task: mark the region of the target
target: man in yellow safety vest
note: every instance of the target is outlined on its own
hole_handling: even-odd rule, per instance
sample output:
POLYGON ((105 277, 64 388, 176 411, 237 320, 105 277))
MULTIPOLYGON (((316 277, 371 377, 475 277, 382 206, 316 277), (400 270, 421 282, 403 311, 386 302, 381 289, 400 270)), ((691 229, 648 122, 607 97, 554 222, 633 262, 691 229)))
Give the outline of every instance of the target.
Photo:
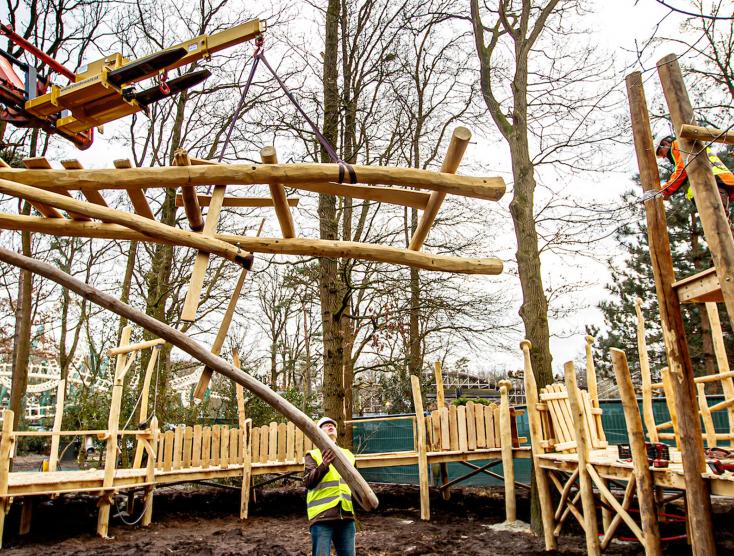
MULTIPOLYGON (((356 531, 351 491, 332 464, 336 456, 331 450, 327 450, 322 454, 319 449, 313 449, 305 455, 305 471, 303 483, 307 489, 307 510, 312 541, 312 551, 314 556, 329 556, 333 542, 337 556, 355 556, 355 539, 356 531)), ((333 419, 324 416, 317 424, 329 437, 332 441, 337 442, 337 425, 333 419)), ((353 465, 356 458, 350 450, 339 448, 353 465)))
MULTIPOLYGON (((680 150, 679 143, 673 135, 662 135, 655 138, 656 157, 668 160, 674 165, 674 169, 668 181, 661 185, 660 193, 666 199, 687 184, 686 196, 689 200, 693 200, 694 195, 692 186, 688 182, 688 177, 685 169, 686 161, 680 150)), ((730 204, 734 196, 734 175, 708 147, 707 154, 712 166, 712 171, 714 175, 726 216, 730 219, 730 204)))

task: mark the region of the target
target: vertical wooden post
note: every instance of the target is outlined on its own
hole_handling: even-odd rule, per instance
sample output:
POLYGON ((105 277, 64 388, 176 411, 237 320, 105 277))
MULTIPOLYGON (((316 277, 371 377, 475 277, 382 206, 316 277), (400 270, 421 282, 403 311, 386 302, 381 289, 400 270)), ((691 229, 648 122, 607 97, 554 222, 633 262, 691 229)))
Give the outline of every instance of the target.
POLYGON ((584 416, 576 379, 576 375, 573 362, 567 362, 564 366, 565 379, 574 423, 577 448, 579 478, 587 551, 592 556, 600 556, 601 552, 599 543, 598 530, 592 480, 586 466, 589 461, 589 447, 586 427, 584 421, 584 416))
POLYGON ((637 342, 640 365, 643 406, 643 413, 645 426, 649 440, 654 443, 658 443, 658 435, 654 418, 652 399, 652 379, 646 342, 645 333, 645 323, 641 308, 643 300, 638 297, 635 301, 635 308, 637 316, 637 342))
POLYGON ((30 532, 31 526, 33 507, 33 503, 34 497, 30 496, 25 496, 27 497, 23 497, 21 509, 21 515, 19 529, 19 535, 22 536, 26 535, 30 532))
POLYGON ((57 470, 60 439, 60 434, 62 423, 65 398, 65 391, 66 379, 60 379, 57 387, 55 412, 53 425, 50 451, 48 468, 49 472, 53 472, 57 470))
MULTIPOLYGON (((157 456, 157 447, 159 435, 158 424, 158 420, 156 416, 152 417, 150 425, 151 437, 148 441, 150 448, 148 455, 146 467, 146 483, 155 483, 155 472, 157 456)), ((150 485, 145 488, 144 511, 142 522, 142 526, 147 527, 152 521, 155 485, 150 485)))
MULTIPOLYGON (((271 183, 269 186, 274 205, 275 212, 284 238, 295 238, 295 226, 288 202, 286 193, 283 185, 276 183, 271 183)), ((278 164, 276 149, 272 146, 266 146, 260 150, 261 159, 264 164, 278 164)))
MULTIPOLYGON (((139 424, 147 422, 148 412, 150 385, 152 378, 153 371, 157 363, 159 352, 162 346, 157 346, 153 348, 145 373, 143 385, 141 393, 141 398, 138 422, 139 424)), ((139 468, 142 464, 142 460, 144 449, 142 444, 138 439, 133 464, 133 468, 139 468)))
POLYGON ((540 415, 537 409, 538 399, 537 385, 534 377, 530 355, 531 343, 526 339, 519 344, 523 352, 524 364, 524 380, 528 419, 533 461, 533 470, 539 498, 546 551, 557 549, 557 540, 554 534, 555 522, 553 503, 547 475, 540 465, 539 457, 544 451, 540 443, 542 439, 542 428, 540 415))
MULTIPOLYGON (((648 239, 664 338, 670 368, 675 376, 673 383, 676 390, 676 409, 678 414, 682 457, 688 506, 697 510, 690 514, 695 554, 715 554, 711 515, 711 503, 708 486, 701 475, 706 469, 700 425, 698 416, 693 373, 679 301, 672 285, 675 280, 664 208, 661 198, 645 200, 648 231, 648 239)), ((644 191, 658 191, 660 182, 646 102, 640 72, 635 72, 627 76, 626 80, 635 148, 640 172, 640 180, 644 191)), ((721 202, 716 192, 716 202, 721 202)))
POLYGON ((509 391, 512 386, 512 382, 505 380, 499 382, 501 398, 500 407, 500 418, 501 450, 503 470, 505 493, 506 521, 511 522, 516 521, 516 501, 512 433, 512 427, 509 400, 509 391))
MULTIPOLYGON (((705 305, 711 328, 715 354, 719 373, 726 373, 730 372, 730 367, 725 348, 722 330, 717 303, 707 302, 705 305)), ((721 380, 722 389, 726 400, 734 400, 734 379, 728 377, 721 380)), ((729 407, 727 410, 729 425, 729 432, 734 435, 734 407, 729 407)), ((729 443, 734 446, 734 437, 729 443)))
MULTIPOLYGON (((189 222, 189 226, 192 231, 199 232, 203 230, 204 226, 204 222, 195 187, 190 185, 183 185, 181 188, 183 202, 186 215, 189 222)), ((191 162, 186 150, 179 148, 174 153, 174 164, 177 166, 190 166, 191 162)))
MULTIPOLYGON (((437 360, 434 364, 434 373, 436 384, 436 396, 437 408, 440 412, 446 405, 444 391, 444 386, 442 374, 442 367, 441 362, 437 360)), ((445 485, 449 482, 448 463, 440 463, 439 468, 440 476, 442 485, 445 485)), ((449 501, 451 493, 449 488, 445 488, 441 490, 442 499, 449 501)))
POLYGON ((678 394, 673 386, 673 380, 669 368, 665 367, 661 372, 662 383, 671 420, 675 437, 676 445, 680 451, 682 449, 678 422, 678 417, 676 397, 678 394))
POLYGON ((426 434, 423 403, 421 394, 419 377, 412 375, 411 380, 412 392, 416 417, 415 421, 416 425, 415 433, 416 437, 416 450, 418 454, 419 481, 421 508, 421 519, 426 521, 430 519, 429 488, 429 484, 426 441, 426 434))
MULTIPOLYGON (((112 396, 108 421, 108 433, 105 455, 105 464, 103 484, 103 491, 99 503, 97 533, 101 536, 106 538, 108 533, 110 509, 113 494, 112 489, 116 467, 118 447, 117 443, 123 386, 123 380, 127 359, 126 354, 119 354, 117 358, 112 390, 112 396)), ((120 347, 126 346, 129 342, 132 331, 132 327, 128 325, 122 331, 120 347)), ((131 353, 128 357, 135 357, 135 353, 131 353)))
MULTIPOLYGON (((420 250, 431 228, 446 195, 446 193, 434 191, 430 195, 429 200, 424 210, 420 221, 410 241, 409 249, 417 251, 420 250)), ((471 138, 471 134, 470 130, 464 127, 457 127, 453 132, 450 144, 444 161, 442 165, 441 172, 448 173, 456 173, 456 172, 471 138)))
MULTIPOLYGON (((734 239, 728 219, 723 207, 706 149, 706 145, 699 140, 690 140, 678 137, 680 148, 685 158, 686 173, 694 191, 696 204, 706 240, 711 252, 725 305, 730 321, 734 326, 734 239)), ((675 131, 680 130, 683 124, 695 124, 696 120, 685 85, 676 55, 671 54, 662 58, 657 64, 658 72, 675 131)))
POLYGON ((10 465, 10 456, 14 441, 13 433, 14 413, 8 409, 2 412, 3 417, 2 434, 0 441, 0 548, 2 548, 2 540, 6 515, 10 507, 10 498, 7 496, 8 492, 8 488, 10 465))
MULTIPOLYGON (((240 443, 243 460, 240 509, 240 520, 247 519, 248 515, 251 483, 251 464, 252 460, 251 449, 251 436, 249 431, 245 413, 244 393, 243 388, 240 384, 236 384, 236 393, 238 413, 238 426, 240 430, 240 443)), ((240 369, 240 358, 237 350, 233 350, 233 364, 235 368, 240 369)))
POLYGON ((634 475, 636 484, 638 501, 644 538, 643 543, 646 555, 658 555, 662 554, 655 501, 654 484, 649 467, 642 424, 633 384, 624 351, 612 348, 611 353, 613 366, 621 397, 632 455, 634 475))

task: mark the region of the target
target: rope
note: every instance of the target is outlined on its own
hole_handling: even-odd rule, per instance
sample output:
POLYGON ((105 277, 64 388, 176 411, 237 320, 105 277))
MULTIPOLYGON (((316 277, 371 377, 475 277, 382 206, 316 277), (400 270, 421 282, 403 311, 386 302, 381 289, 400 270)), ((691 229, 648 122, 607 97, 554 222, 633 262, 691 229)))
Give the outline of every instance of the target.
POLYGON ((145 505, 143 505, 143 509, 138 518, 133 521, 129 521, 123 516, 123 512, 120 506, 118 497, 114 497, 115 503, 118 513, 116 517, 119 517, 121 521, 125 524, 129 526, 133 526, 138 524, 142 519, 145 513, 145 505))
POLYGON ((266 59, 264 52, 264 37, 260 36, 255 41, 256 49, 253 55, 253 62, 248 79, 242 93, 228 130, 218 161, 222 161, 225 150, 229 144, 233 130, 244 104, 245 99, 253 81, 255 73, 260 61, 263 62, 287 97, 312 130, 321 145, 334 163, 339 165, 339 174, 338 183, 344 183, 345 172, 349 173, 350 184, 357 184, 357 177, 354 168, 348 163, 341 159, 334 148, 303 109, 285 83, 278 75, 266 59))

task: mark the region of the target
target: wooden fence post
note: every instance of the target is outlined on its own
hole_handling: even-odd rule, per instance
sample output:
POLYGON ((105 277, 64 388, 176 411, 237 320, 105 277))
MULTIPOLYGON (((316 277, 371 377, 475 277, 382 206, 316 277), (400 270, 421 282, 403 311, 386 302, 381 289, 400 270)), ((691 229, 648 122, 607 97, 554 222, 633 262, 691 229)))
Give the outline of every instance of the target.
MULTIPOLYGON (((153 416, 150 425, 150 437, 147 441, 150 448, 147 461, 146 470, 146 483, 155 483, 155 472, 157 456, 157 446, 159 435, 157 416, 153 416)), ((155 484, 147 486, 145 490, 144 513, 142 521, 142 526, 146 527, 151 523, 152 519, 155 484)))
POLYGON ((415 421, 416 425, 415 431, 416 439, 415 444, 418 455, 419 481, 421 508, 421 519, 426 521, 430 519, 429 484, 426 442, 426 434, 423 404, 420 387, 420 380, 418 376, 412 375, 411 380, 412 392, 416 417, 415 421))
POLYGON ((516 501, 514 467, 512 433, 512 427, 509 400, 509 390, 512 386, 511 382, 503 379, 499 384, 501 396, 500 409, 500 418, 501 448, 505 493, 506 521, 511 522, 516 521, 516 501))
POLYGON ((2 412, 3 417, 2 436, 0 440, 0 548, 2 548, 2 540, 6 515, 10 507, 10 499, 7 495, 8 491, 8 487, 10 466, 10 456, 13 446, 14 440, 13 431, 14 413, 8 409, 2 412))

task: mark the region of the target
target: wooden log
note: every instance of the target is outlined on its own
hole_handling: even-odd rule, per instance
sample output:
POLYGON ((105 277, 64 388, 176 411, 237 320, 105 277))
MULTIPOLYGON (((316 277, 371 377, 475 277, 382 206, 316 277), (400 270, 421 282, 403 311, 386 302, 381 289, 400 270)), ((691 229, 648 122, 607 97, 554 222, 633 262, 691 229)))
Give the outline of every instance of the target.
MULTIPOLYGON (((433 191, 431 196, 414 233, 410 240, 409 249, 414 250, 420 250, 433 224, 447 193, 440 191, 433 191)), ((457 127, 453 132, 447 154, 442 165, 441 172, 449 174, 455 174, 471 138, 471 134, 470 130, 464 127, 457 127)))
POLYGON ((251 486, 252 440, 252 421, 248 419, 245 423, 244 430, 242 438, 244 443, 242 452, 243 454, 243 470, 241 486, 240 517, 241 520, 247 519, 248 515, 251 486))
MULTIPOLYGON (((600 408, 596 372, 593 357, 592 345, 596 339, 588 334, 585 339, 586 341, 586 367, 587 389, 590 396, 593 408, 599 410, 600 408)), ((606 438, 602 422, 601 412, 595 412, 593 418, 597 435, 599 440, 605 444, 606 438)))
MULTIPOLYGON (((179 245, 203 250, 220 255, 234 262, 248 267, 251 263, 250 254, 237 247, 216 238, 204 237, 200 234, 174 228, 147 218, 114 209, 80 201, 55 193, 0 179, 0 192, 21 198, 42 200, 50 205, 69 210, 108 222, 115 223, 148 236, 155 236, 159 239, 179 245)), ((76 222, 64 220, 61 224, 93 224, 95 223, 76 222)))
MULTIPOLYGON (((237 282, 232 292, 225 312, 220 322, 219 328, 213 344, 211 350, 214 355, 219 355, 227 336, 242 289, 245 280, 248 274, 248 268, 242 268, 237 282)), ((211 379, 213 372, 211 368, 205 367, 202 372, 193 393, 195 398, 203 400, 205 394, 211 379)), ((259 236, 263 228, 265 219, 262 219, 257 234, 259 236)))
POLYGON ((573 362, 567 362, 564 366, 564 371, 568 396, 571 408, 576 437, 579 478, 587 553, 593 556, 600 556, 600 551, 597 520, 592 481, 587 466, 589 459, 589 442, 583 420, 583 410, 581 406, 575 371, 573 362))
MULTIPOLYGON (((195 232, 199 232, 203 230, 204 226, 204 221, 195 188, 193 186, 183 185, 181 188, 181 196, 184 208, 189 224, 190 229, 195 232)), ((177 166, 190 166, 191 164, 187 151, 180 148, 174 152, 174 164, 177 166)))
POLYGON ((159 338, 125 346, 118 347, 107 350, 107 355, 110 357, 142 350, 153 347, 165 344, 165 340, 159 338))
POLYGON ((3 410, 2 414, 3 418, 2 430, 2 434, 0 438, 0 548, 2 548, 2 541, 6 516, 10 508, 11 499, 7 497, 8 489, 11 455, 14 442, 13 433, 14 413, 10 410, 3 410))
MULTIPOLYGON (((600 547, 603 552, 605 550, 611 542, 618 527, 622 520, 622 516, 620 513, 616 513, 613 518, 611 523, 600 542, 600 547)), ((627 512, 633 499, 633 494, 635 490, 636 484, 634 473, 629 479, 626 486, 622 504, 622 509, 627 512)))
MULTIPOLYGON (((142 424, 147 422, 148 416, 148 411, 150 387, 153 371, 155 369, 159 352, 159 347, 152 350, 145 373, 142 387, 138 423, 142 424)), ((132 468, 139 468, 142 464, 143 448, 138 440, 132 468)))
POLYGON ((444 391, 444 386, 442 372, 442 367, 441 362, 437 360, 434 364, 434 375, 436 383, 436 398, 437 408, 440 410, 446 406, 444 391))
MULTIPOLYGON (((42 215, 47 218, 57 218, 61 219, 64 218, 63 214, 51 206, 39 201, 29 201, 32 206, 42 215)), ((47 160, 44 158, 27 158, 23 160, 24 167, 31 169, 34 168, 50 169, 51 167, 47 160)), ((58 193, 68 196, 70 196, 69 192, 62 189, 58 193)))
POLYGON ((680 127, 679 137, 685 139, 692 141, 709 142, 714 142, 728 144, 734 144, 734 132, 710 127, 704 127, 688 124, 682 124, 680 127))
POLYGON ((54 281, 81 295, 85 298, 124 317, 155 334, 221 374, 245 387, 299 427, 322 452, 330 448, 335 454, 334 466, 352 491, 353 498, 367 511, 377 508, 378 500, 373 491, 349 461, 324 432, 317 428, 310 418, 258 380, 241 371, 222 359, 211 354, 205 347, 181 332, 165 324, 74 278, 49 264, 0 248, 0 260, 25 269, 54 281))
POLYGON ((57 470, 60 437, 58 434, 61 430, 63 418, 64 405, 66 388, 66 379, 60 379, 57 386, 55 412, 53 425, 53 429, 54 434, 51 439, 51 443, 48 468, 49 472, 53 472, 57 470))
POLYGON ((612 348, 611 353, 613 366, 622 401, 633 463, 633 469, 637 490, 642 526, 642 532, 644 536, 641 540, 645 548, 646 554, 658 555, 662 554, 657 519, 657 510, 655 505, 654 482, 650 472, 641 419, 633 384, 624 351, 612 348))
POLYGON ((533 463, 533 472, 537 487, 543 525, 543 532, 546 551, 555 550, 557 546, 557 539, 553 533, 555 521, 550 487, 546 471, 540 467, 539 456, 546 451, 540 445, 544 439, 540 416, 537 408, 538 402, 538 392, 530 357, 531 342, 524 340, 519 344, 523 353, 524 367, 524 386, 533 463))
MULTIPOLYGON (((157 417, 153 416, 151 420, 151 429, 152 437, 148 445, 148 457, 146 469, 146 482, 150 483, 154 483, 156 463, 156 459, 155 455, 159 437, 158 422, 157 417)), ((144 503, 144 510, 141 525, 145 527, 149 526, 152 520, 154 496, 155 487, 153 485, 146 487, 144 503)))
MULTIPOLYGON (((333 183, 335 194, 349 196, 350 186, 343 184, 336 186, 339 176, 339 167, 335 164, 221 165, 207 166, 132 168, 123 171, 104 169, 80 170, 36 170, 0 169, 0 179, 14 180, 36 187, 55 190, 61 188, 71 191, 84 187, 97 190, 137 188, 193 186, 225 184, 232 185, 248 185, 277 183, 309 191, 309 185, 333 183)), ((358 176, 359 184, 405 186, 494 201, 499 200, 505 192, 505 183, 502 177, 479 177, 458 175, 411 168, 352 165, 358 176)))
MULTIPOLYGON (((99 507, 97 529, 97 534, 107 539, 109 523, 110 508, 109 489, 113 486, 118 450, 118 441, 119 419, 123 390, 123 380, 126 363, 126 357, 122 355, 117 355, 115 373, 113 377, 112 394, 108 419, 108 435, 106 443, 103 485, 104 490, 99 502, 99 507)), ((128 345, 133 328, 129 326, 124 327, 121 335, 120 346, 128 345)))
MULTIPOLYGON (((710 325, 716 359, 723 392, 726 400, 734 400, 734 373, 730 369, 723 338, 723 333, 719 316, 718 307, 716 303, 706 303, 705 305, 710 325)), ((734 434, 734 406, 729 406, 728 411, 729 432, 734 434)))
POLYGON ((665 394, 666 402, 671 419, 670 423, 671 423, 675 434, 676 444, 680 450, 681 445, 680 438, 680 433, 678 423, 678 418, 676 398, 678 394, 673 387, 673 380, 670 371, 667 367, 661 371, 661 375, 665 394))
POLYGON ((425 521, 430 520, 429 485, 428 464, 427 459, 425 422, 423 418, 424 410, 420 387, 420 378, 411 374, 411 383, 413 400, 416 417, 416 439, 415 444, 418 455, 419 481, 421 512, 421 519, 425 521))
MULTIPOLYGON (((125 187, 129 198, 136 214, 140 216, 151 220, 155 220, 155 217, 149 205, 145 196, 145 185, 134 187, 136 186, 125 187)), ((132 165, 128 159, 120 159, 112 161, 117 170, 128 170, 132 169, 132 165)))
MULTIPOLYGON (((81 192, 89 202, 103 206, 108 206, 104 198, 98 190, 93 189, 81 188, 81 192)), ((61 160, 62 166, 67 170, 80 170, 84 169, 80 162, 74 159, 69 160, 61 160)))
MULTIPOLYGON (((317 256, 354 259, 395 264, 435 271, 469 274, 493 275, 502 273, 503 262, 495 257, 481 258, 466 258, 435 254, 428 254, 395 247, 352 242, 307 239, 257 238, 227 234, 215 234, 215 239, 252 252, 286 255, 317 256)), ((178 239, 178 233, 192 233, 170 227, 166 237, 141 233, 121 225, 95 222, 82 222, 0 213, 0 229, 23 230, 45 233, 62 237, 90 237, 94 238, 154 242, 164 244, 190 246, 190 237, 178 239)), ((218 251, 215 247, 209 246, 210 252, 229 258, 218 251)))
MULTIPOLYGON (((293 238, 296 236, 295 231, 295 225, 288 205, 286 192, 282 184, 270 182, 269 186, 275 209, 276 215, 280 225, 283 237, 286 238, 293 238)), ((265 146, 260 152, 262 162, 266 164, 278 164, 276 149, 272 146, 265 146)))
POLYGON ((648 437, 650 442, 657 443, 658 439, 653 410, 652 397, 652 381, 645 335, 645 323, 642 311, 642 300, 638 297, 635 301, 635 307, 637 318, 637 342, 640 366, 644 421, 648 437))
MULTIPOLYGON (((648 237, 661 321, 669 364, 676 376, 674 383, 677 390, 676 404, 683 445, 681 449, 688 507, 698 509, 691 514, 691 528, 695 536, 694 548, 697 554, 715 554, 711 515, 711 501, 702 474, 706 469, 699 419, 696 414, 695 391, 692 365, 689 354, 684 325, 677 296, 672 286, 675 280, 664 208, 661 198, 645 201, 648 230, 648 237)), ((644 191, 658 191, 660 182, 641 74, 635 71, 626 78, 635 148, 640 170, 640 179, 644 191)), ((674 59, 664 67, 678 66, 674 59)), ((679 123, 674 115, 673 120, 676 129, 679 123)), ((711 237, 704 225, 707 241, 711 237)), ((690 145, 683 144, 684 150, 689 150, 690 145)), ((721 202, 716 191, 716 204, 721 202)), ((708 208, 715 205, 704 201, 708 208)), ((725 233, 731 237, 727 226, 725 233)), ((680 79, 673 79, 680 85, 680 79)))
MULTIPOLYGON (((221 203, 223 207, 265 208, 274 206, 272 198, 264 197, 243 197, 225 196, 221 203)), ((208 207, 212 199, 212 195, 197 195, 197 202, 200 207, 208 207)), ((287 197, 287 205, 290 207, 297 207, 300 201, 299 197, 287 197)), ((182 195, 176 195, 175 203, 177 207, 183 207, 184 203, 182 195)))
POLYGON ((517 520, 516 511, 516 504, 515 481, 512 439, 511 420, 509 400, 509 391, 512 386, 511 382, 503 379, 499 384, 501 397, 500 412, 501 447, 505 494, 505 499, 506 521, 513 522, 517 520))
POLYGON ((717 446, 716 437, 716 433, 712 416, 706 397, 705 388, 705 384, 697 384, 698 398, 699 406, 704 426, 705 439, 708 447, 712 448, 717 446))

